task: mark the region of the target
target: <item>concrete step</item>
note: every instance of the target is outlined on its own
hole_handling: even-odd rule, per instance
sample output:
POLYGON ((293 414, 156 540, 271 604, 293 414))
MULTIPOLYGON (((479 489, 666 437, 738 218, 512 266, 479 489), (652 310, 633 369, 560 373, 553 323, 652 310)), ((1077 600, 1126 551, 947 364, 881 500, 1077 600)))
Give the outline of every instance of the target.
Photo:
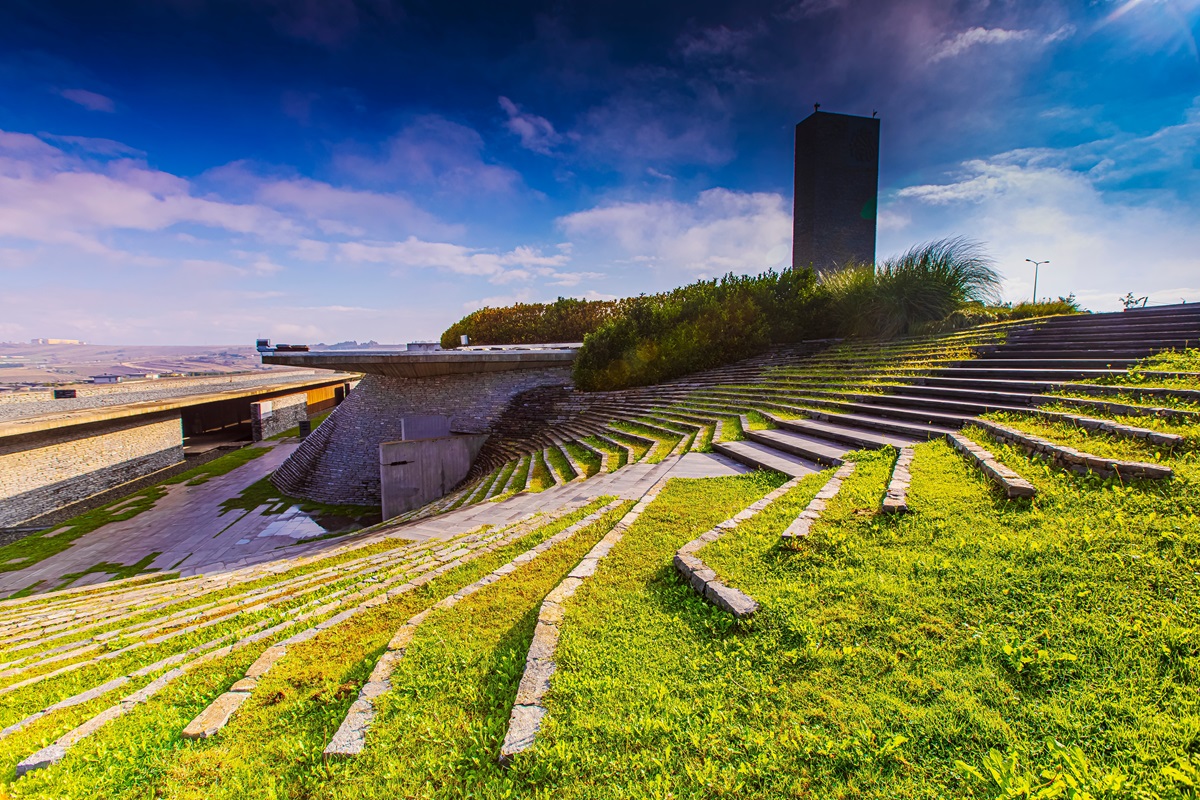
POLYGON ((752 441, 737 441, 739 442, 712 443, 713 450, 738 462, 757 469, 775 470, 791 477, 801 477, 818 472, 823 468, 818 464, 800 457, 785 453, 768 446, 752 441))
POLYGON ((879 449, 888 445, 903 447, 925 440, 925 436, 911 436, 897 433, 883 432, 821 420, 811 419, 788 420, 775 418, 775 422, 780 429, 793 431, 812 437, 845 444, 855 448, 879 449))
POLYGON ((883 395, 850 395, 849 399, 859 404, 882 405, 938 413, 948 413, 975 416, 996 411, 1023 411, 1031 405, 1024 395, 1019 396, 1026 402, 974 401, 936 395, 915 395, 905 392, 889 392, 883 395))
POLYGON ((1133 343, 1125 343, 1108 347, 1102 346, 1079 348, 1063 347, 1052 344, 1041 344, 1033 345, 1025 344, 1008 346, 998 348, 987 355, 984 360, 1005 359, 1068 360, 1098 360, 1108 362, 1115 360, 1136 360, 1166 349, 1187 347, 1196 340, 1179 340, 1172 342, 1143 344, 1133 343))
POLYGON ((818 409, 812 409, 808 412, 818 421, 830 423, 843 427, 852 427, 898 435, 920 441, 935 439, 957 430, 962 425, 949 425, 926 422, 902 421, 861 413, 835 413, 818 409))
POLYGON ((746 439, 816 463, 831 466, 840 466, 844 461, 843 456, 852 449, 848 446, 789 430, 778 430, 769 430, 743 431, 746 439))

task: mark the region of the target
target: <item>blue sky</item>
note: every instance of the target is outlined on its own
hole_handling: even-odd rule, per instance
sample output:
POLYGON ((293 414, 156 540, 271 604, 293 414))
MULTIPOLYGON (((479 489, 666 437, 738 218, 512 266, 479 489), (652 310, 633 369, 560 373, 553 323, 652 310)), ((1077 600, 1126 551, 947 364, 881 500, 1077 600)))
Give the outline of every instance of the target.
POLYGON ((886 256, 933 238, 960 234, 983 240, 1005 278, 1006 297, 1021 300, 1033 289, 1027 257, 1051 260, 1038 281, 1042 297, 1074 292, 1090 309, 1112 310, 1127 291, 1164 303, 1200 297, 1200 0, 1057 2, 883 2, 879 0, 752 0, 745 2, 472 3, 383 0, 173 0, 103 3, 7 0, 0 16, 0 341, 65 336, 101 343, 189 344, 366 339, 393 342, 436 337, 451 321, 484 304, 649 293, 729 271, 753 272, 790 262, 793 125, 813 107, 882 118, 879 253, 886 256))

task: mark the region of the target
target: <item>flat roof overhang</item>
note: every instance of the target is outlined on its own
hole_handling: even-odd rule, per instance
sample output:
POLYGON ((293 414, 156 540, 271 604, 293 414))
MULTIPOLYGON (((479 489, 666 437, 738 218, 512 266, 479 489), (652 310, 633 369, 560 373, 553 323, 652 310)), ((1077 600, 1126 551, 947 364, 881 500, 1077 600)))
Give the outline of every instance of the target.
POLYGON ((376 374, 390 377, 419 378, 570 366, 576 358, 579 345, 561 345, 535 349, 523 349, 515 347, 473 348, 439 351, 347 352, 343 351, 289 352, 263 354, 262 363, 309 368, 376 374))
POLYGON ((260 396, 267 399, 335 385, 358 379, 357 375, 348 374, 333 376, 323 376, 305 380, 273 384, 262 384, 250 387, 155 400, 69 411, 59 411, 0 422, 0 440, 60 428, 71 428, 127 418, 154 415, 218 401, 260 396))

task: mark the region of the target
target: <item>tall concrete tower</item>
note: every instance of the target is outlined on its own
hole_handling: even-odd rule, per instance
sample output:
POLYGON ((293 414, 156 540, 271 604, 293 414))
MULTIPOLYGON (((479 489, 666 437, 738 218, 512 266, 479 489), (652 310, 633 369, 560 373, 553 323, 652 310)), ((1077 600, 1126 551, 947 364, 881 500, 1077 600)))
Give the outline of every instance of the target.
POLYGON ((875 255, 880 123, 879 119, 816 111, 797 125, 795 135, 795 170, 793 268, 812 266, 818 273, 832 270, 849 261, 873 263, 875 255))

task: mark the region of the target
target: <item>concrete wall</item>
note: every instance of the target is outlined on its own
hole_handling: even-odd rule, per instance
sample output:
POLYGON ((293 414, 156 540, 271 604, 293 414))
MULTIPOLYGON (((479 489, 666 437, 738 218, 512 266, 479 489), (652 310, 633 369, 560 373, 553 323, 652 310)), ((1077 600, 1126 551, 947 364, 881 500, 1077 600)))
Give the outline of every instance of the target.
POLYGON ((308 394, 302 393, 250 403, 252 434, 254 441, 261 441, 296 427, 304 420, 308 419, 308 394))
POLYGON ((831 270, 849 262, 874 263, 875 256, 880 120, 817 111, 796 126, 793 245, 793 267, 802 269, 810 264, 819 272, 831 270))
POLYGON ((315 430, 274 474, 272 480, 285 493, 322 502, 380 505, 379 444, 403 438, 402 420, 405 415, 442 414, 450 417, 451 430, 463 433, 488 433, 515 395, 539 386, 569 385, 570 367, 549 368, 423 378, 404 378, 367 375, 342 404, 315 430))
POLYGON ((387 519, 420 507, 445 495, 467 475, 474 460, 487 437, 486 433, 381 443, 379 450, 379 467, 381 479, 382 517, 387 519))
POLYGON ((115 421, 96 428, 61 429, 34 435, 0 439, 0 526, 11 526, 177 463, 184 459, 180 418, 177 414, 151 421, 144 419, 115 421))

